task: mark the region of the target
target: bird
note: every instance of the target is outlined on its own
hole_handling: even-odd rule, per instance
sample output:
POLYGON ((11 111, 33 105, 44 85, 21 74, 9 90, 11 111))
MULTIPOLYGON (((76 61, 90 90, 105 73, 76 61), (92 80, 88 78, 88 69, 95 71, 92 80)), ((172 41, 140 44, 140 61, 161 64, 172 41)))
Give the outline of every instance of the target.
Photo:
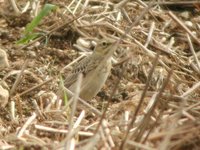
POLYGON ((89 55, 84 58, 73 67, 71 71, 65 79, 64 82, 64 86, 74 93, 76 89, 77 84, 76 83, 78 76, 81 72, 83 76, 81 85, 80 86, 80 90, 79 97, 86 101, 90 100, 97 95, 97 94, 103 86, 109 75, 111 70, 112 65, 111 63, 112 53, 110 53, 114 41, 110 39, 103 39, 96 43, 97 44, 92 54, 89 55))

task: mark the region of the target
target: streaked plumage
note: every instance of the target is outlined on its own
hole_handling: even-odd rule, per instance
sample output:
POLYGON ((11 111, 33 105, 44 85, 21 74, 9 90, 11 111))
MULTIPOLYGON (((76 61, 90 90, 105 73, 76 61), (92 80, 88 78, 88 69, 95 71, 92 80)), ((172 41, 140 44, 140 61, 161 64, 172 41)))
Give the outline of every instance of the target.
POLYGON ((105 59, 107 60, 104 59, 107 55, 112 46, 113 42, 106 40, 101 40, 97 45, 93 53, 90 55, 82 59, 78 64, 74 66, 71 72, 67 77, 64 82, 65 87, 66 87, 73 92, 75 91, 77 77, 81 72, 83 75, 83 80, 81 86, 80 97, 85 100, 89 100, 93 98, 97 94, 104 84, 110 72, 111 68, 111 56, 105 59))

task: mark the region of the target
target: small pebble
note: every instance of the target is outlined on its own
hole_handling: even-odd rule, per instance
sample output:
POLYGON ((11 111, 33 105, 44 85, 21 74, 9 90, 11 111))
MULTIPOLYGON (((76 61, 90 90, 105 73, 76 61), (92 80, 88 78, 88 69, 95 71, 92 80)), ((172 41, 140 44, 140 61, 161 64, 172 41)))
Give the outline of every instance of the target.
POLYGON ((7 89, 4 89, 0 84, 0 105, 1 107, 5 107, 8 102, 9 97, 9 93, 7 89))
POLYGON ((9 65, 9 64, 6 52, 4 50, 0 49, 0 70, 5 68, 6 67, 10 66, 9 65))

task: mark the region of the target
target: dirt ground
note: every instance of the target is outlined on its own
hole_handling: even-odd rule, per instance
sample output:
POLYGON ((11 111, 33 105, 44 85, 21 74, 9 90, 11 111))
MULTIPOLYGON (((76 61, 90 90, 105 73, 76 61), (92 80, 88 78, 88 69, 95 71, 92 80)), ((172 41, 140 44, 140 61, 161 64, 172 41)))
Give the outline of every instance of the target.
POLYGON ((31 1, 23 13, 22 10, 28 2, 24 0, 16 1, 19 13, 12 4, 5 0, 0 0, 0 50, 0 105, 0 149, 114 149, 132 149, 136 148, 149 150, 158 149, 181 149, 188 150, 200 148, 200 69, 200 1, 169 1, 152 4, 148 1, 125 1, 109 0, 97 1, 93 0, 85 1, 77 1, 47 0, 31 1), (90 55, 95 48, 91 43, 98 39, 100 40, 106 37, 116 40, 122 38, 122 41, 113 55, 111 72, 104 86, 91 101, 82 102, 78 101, 78 105, 74 107, 73 102, 66 98, 60 97, 59 92, 62 88, 61 84, 70 71, 66 66, 80 57, 90 55), (56 5, 57 9, 47 14, 33 31, 39 34, 35 39, 23 44, 16 44, 24 35, 25 28, 47 3, 56 5))

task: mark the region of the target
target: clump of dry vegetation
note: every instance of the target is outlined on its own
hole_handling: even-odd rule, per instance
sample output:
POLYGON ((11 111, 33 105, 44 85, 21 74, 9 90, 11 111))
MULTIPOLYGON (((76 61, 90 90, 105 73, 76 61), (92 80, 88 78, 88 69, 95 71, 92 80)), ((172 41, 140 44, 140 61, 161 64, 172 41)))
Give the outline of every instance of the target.
POLYGON ((47 14, 32 32, 39 34, 25 44, 15 44, 23 35, 26 26, 42 9, 47 1, 35 1, 27 2, 23 0, 19 2, 0 0, 0 47, 8 56, 0 55, 0 82, 0 149, 104 149, 144 149, 148 150, 159 149, 200 149, 200 124, 200 50, 200 1, 175 1, 157 2, 137 0, 133 1, 124 0, 120 1, 112 0, 94 1, 96 0, 74 1, 51 0, 47 2, 58 7, 57 9, 47 14), (113 67, 109 77, 104 87, 92 101, 74 100, 59 97, 57 93, 62 87, 62 80, 67 74, 66 69, 82 57, 91 53, 93 48, 91 41, 107 37, 116 40, 122 40, 113 56, 113 67))

